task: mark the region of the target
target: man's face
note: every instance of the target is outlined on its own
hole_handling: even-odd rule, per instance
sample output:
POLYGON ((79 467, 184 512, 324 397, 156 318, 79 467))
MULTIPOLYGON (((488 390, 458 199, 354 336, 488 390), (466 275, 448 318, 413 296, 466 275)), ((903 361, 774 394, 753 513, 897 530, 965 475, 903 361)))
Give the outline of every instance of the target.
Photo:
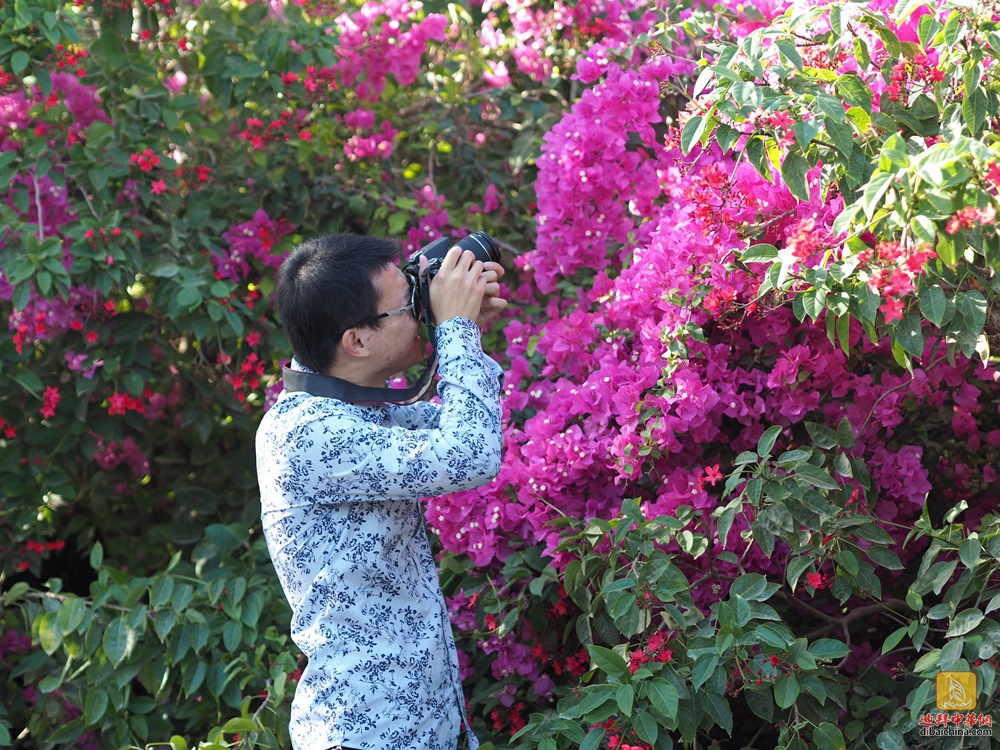
MULTIPOLYGON (((387 379, 421 362, 424 345, 420 332, 420 324, 407 309, 382 319, 380 329, 374 332, 371 342, 373 350, 373 363, 387 379)), ((389 311, 411 304, 411 290, 405 275, 396 265, 388 265, 374 277, 373 283, 379 294, 379 313, 389 311)))

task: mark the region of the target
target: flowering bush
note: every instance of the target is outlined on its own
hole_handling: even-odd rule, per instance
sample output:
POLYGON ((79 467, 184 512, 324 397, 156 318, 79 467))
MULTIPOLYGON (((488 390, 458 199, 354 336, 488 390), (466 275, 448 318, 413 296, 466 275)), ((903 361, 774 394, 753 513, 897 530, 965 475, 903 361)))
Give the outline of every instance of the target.
POLYGON ((0 7, 0 176, 3 180, 0 299, 9 326, 0 334, 1 536, 0 745, 281 747, 298 663, 286 639, 288 616, 259 538, 251 436, 289 351, 268 303, 275 267, 302 237, 338 230, 400 236, 409 251, 434 238, 483 228, 499 239, 511 260, 509 316, 486 335, 504 357, 506 457, 497 483, 428 502, 476 731, 498 746, 645 748, 723 741, 791 748, 916 744, 937 670, 973 669, 980 680, 976 723, 994 711, 1000 538, 996 521, 1000 383, 995 366, 998 241, 994 227, 1000 172, 992 129, 998 107, 992 55, 1000 40, 993 16, 966 6, 874 1, 849 5, 620 2, 495 3, 480 11, 390 0, 386 3, 43 0, 0 7))

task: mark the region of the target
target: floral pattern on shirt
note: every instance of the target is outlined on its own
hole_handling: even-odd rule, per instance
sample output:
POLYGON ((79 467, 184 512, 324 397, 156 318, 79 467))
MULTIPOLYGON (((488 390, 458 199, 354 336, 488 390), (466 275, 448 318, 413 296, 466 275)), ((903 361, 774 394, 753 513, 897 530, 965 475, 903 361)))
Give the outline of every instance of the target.
MULTIPOLYGON (((308 659, 293 700, 290 733, 295 750, 323 750, 341 744, 364 750, 455 750, 465 712, 455 644, 425 528, 420 498, 481 486, 499 473, 501 454, 500 367, 482 352, 478 327, 464 318, 453 318, 437 328, 441 403, 356 405, 299 392, 284 392, 264 417, 257 432, 256 447, 264 533, 278 577, 292 609, 291 637, 308 659)), ((470 733, 470 748, 478 744, 470 733)))

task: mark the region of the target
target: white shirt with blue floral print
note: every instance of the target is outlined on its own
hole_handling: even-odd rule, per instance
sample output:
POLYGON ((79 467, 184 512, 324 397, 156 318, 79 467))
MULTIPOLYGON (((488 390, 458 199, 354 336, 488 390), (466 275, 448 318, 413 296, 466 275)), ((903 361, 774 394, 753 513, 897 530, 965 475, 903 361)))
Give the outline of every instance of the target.
MULTIPOLYGON (((466 318, 452 318, 436 328, 441 403, 357 405, 300 392, 284 392, 263 418, 256 436, 257 468, 261 497, 263 528, 273 563, 292 610, 291 636, 309 661, 294 692, 290 729, 294 750, 323 750, 341 745, 365 750, 456 750, 464 709, 455 644, 426 531, 419 499, 479 486, 495 478, 501 461, 500 367, 482 352, 478 327, 466 318)), ((470 748, 479 745, 470 733, 470 748)))

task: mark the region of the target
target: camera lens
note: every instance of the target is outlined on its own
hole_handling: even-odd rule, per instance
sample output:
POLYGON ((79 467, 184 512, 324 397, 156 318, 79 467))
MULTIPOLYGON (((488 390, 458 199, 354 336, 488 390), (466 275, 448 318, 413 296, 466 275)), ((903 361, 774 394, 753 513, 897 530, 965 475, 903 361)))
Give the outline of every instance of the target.
POLYGON ((464 250, 469 250, 473 252, 477 260, 484 262, 500 262, 500 248, 490 235, 484 232, 477 231, 463 238, 456 244, 464 250))

